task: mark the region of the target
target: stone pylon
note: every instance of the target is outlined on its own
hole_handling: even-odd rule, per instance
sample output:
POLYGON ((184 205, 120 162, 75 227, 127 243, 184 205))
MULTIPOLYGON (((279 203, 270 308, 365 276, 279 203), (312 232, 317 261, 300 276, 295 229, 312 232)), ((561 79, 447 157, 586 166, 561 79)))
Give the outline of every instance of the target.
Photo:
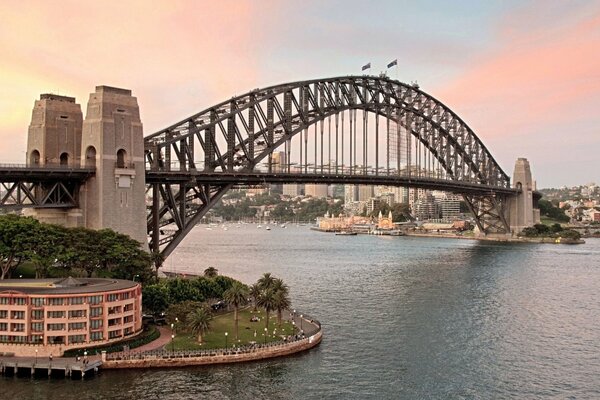
POLYGON ((84 211, 85 226, 94 229, 109 228, 128 235, 141 243, 147 248, 147 229, 145 205, 145 176, 143 132, 137 100, 129 90, 97 85, 95 92, 90 94, 81 142, 81 166, 96 166, 96 176, 86 182, 81 192, 81 206, 84 211))
POLYGON ((540 222, 540 213, 534 201, 534 193, 536 189, 535 181, 532 179, 532 175, 530 165, 526 158, 518 158, 515 164, 512 183, 513 187, 522 190, 519 194, 509 199, 509 217, 511 232, 516 234, 528 227, 540 222))

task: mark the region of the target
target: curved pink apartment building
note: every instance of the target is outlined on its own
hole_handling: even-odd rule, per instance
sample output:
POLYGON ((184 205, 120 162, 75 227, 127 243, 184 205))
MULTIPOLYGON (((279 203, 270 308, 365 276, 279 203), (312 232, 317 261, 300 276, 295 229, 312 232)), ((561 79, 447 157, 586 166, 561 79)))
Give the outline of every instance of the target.
POLYGON ((59 278, 57 279, 16 279, 0 281, 0 353, 11 353, 17 356, 59 356, 67 349, 95 346, 118 341, 135 335, 142 330, 141 284, 132 281, 102 278, 59 278))

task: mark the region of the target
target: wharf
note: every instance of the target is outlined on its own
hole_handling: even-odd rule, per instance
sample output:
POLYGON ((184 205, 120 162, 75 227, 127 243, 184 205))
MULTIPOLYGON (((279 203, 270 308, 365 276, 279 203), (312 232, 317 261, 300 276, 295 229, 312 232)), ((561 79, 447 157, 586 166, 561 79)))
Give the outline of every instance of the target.
POLYGON ((51 377, 58 378, 62 378, 83 379, 87 376, 97 373, 102 364, 101 360, 90 360, 85 363, 82 360, 78 361, 73 358, 56 358, 51 361, 45 358, 44 359, 29 357, 0 357, 0 375, 11 376, 51 377))

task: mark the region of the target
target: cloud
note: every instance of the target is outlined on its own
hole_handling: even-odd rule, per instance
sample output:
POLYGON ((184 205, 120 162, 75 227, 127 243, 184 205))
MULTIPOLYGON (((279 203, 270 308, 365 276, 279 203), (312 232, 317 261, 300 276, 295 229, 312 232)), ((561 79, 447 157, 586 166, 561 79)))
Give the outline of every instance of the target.
MULTIPOLYGON (((547 163, 545 158, 537 152, 540 141, 553 143, 564 152, 578 153, 585 159, 591 147, 581 147, 584 142, 597 148, 600 143, 600 115, 597 111, 597 106, 600 102, 600 11, 597 6, 592 10, 586 6, 560 18, 551 18, 552 10, 544 12, 544 7, 528 7, 515 15, 502 18, 497 30, 497 39, 500 43, 490 52, 481 56, 452 82, 432 92, 466 120, 495 154, 494 149, 501 148, 512 150, 510 154, 501 153, 499 158, 509 160, 526 153, 537 154, 540 163, 547 163), (521 153, 515 154, 517 148, 521 153)), ((551 180, 548 172, 545 178, 551 180)))
MULTIPOLYGON (((0 78, 4 93, 0 101, 0 110, 3 120, 0 126, 0 160, 15 156, 3 145, 9 141, 23 144, 25 140, 12 138, 15 132, 26 133, 34 100, 44 91, 76 96, 84 111, 88 95, 96 85, 105 84, 132 89, 139 100, 146 134, 151 133, 223 99, 223 93, 230 95, 248 90, 256 86, 258 62, 255 52, 265 37, 262 10, 249 1, 171 1, 167 2, 121 1, 83 2, 78 1, 48 2, 22 2, 9 0, 0 4, 0 50, 3 55, 0 78)), ((277 6, 265 0, 263 6, 276 10, 277 6)))

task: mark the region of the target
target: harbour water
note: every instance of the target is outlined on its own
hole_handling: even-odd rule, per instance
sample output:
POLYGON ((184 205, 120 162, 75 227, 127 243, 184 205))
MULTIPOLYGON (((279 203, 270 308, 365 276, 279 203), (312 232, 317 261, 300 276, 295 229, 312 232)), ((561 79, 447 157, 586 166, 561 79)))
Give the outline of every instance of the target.
POLYGON ((306 227, 290 225, 284 229, 273 225, 269 232, 254 225, 231 226, 227 229, 197 227, 167 262, 166 270, 184 273, 200 273, 209 266, 251 284, 264 272, 270 272, 289 283, 294 307, 321 320, 325 336, 320 347, 292 357, 238 365, 161 370, 107 371, 85 381, 1 378, 0 398, 7 399, 390 399, 447 398, 451 399, 506 398, 580 398, 600 398, 600 239, 588 239, 584 245, 516 244, 429 238, 374 236, 341 236, 311 231, 306 227))

